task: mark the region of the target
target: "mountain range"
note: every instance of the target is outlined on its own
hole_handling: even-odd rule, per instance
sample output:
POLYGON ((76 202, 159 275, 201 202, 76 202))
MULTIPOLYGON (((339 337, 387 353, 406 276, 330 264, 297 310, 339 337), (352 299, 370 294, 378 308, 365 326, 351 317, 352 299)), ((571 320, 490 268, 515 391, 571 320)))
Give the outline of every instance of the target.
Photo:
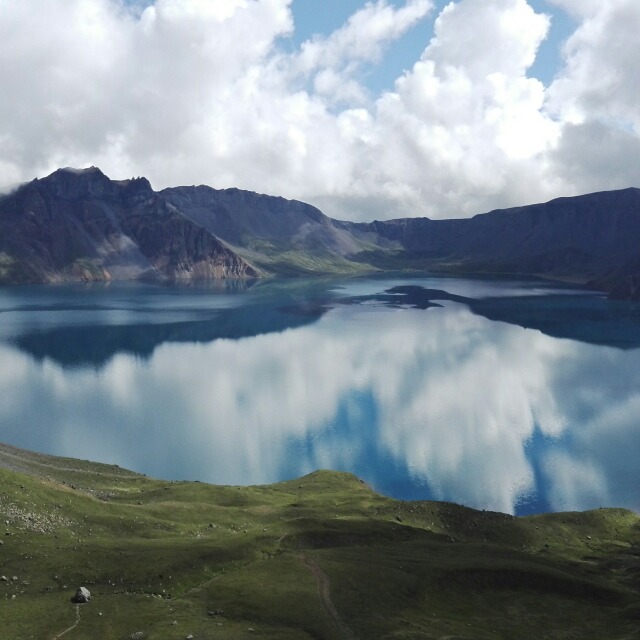
POLYGON ((357 274, 366 272, 410 269, 452 273, 515 273, 571 280, 607 292, 614 298, 640 299, 640 189, 634 188, 556 199, 550 202, 494 211, 466 219, 432 220, 424 217, 360 223, 334 220, 307 203, 235 189, 217 190, 207 186, 182 186, 155 192, 145 177, 114 182, 95 167, 84 169, 60 169, 45 178, 33 180, 0 197, 0 283, 20 283, 141 279, 189 280, 215 278, 250 278, 277 275, 357 274))

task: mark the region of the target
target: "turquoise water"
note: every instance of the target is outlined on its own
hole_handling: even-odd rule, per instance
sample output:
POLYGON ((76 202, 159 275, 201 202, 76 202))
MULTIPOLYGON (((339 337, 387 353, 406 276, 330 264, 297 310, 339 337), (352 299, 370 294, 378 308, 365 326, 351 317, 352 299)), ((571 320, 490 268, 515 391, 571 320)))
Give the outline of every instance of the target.
POLYGON ((380 492, 400 498, 452 500, 473 507, 520 513, 612 506, 640 508, 640 305, 609 302, 599 295, 541 281, 398 277, 339 280, 262 281, 187 287, 136 284, 12 287, 0 288, 0 441, 33 450, 112 463, 165 479, 191 479, 224 484, 254 484, 288 479, 321 468, 351 470, 380 492))

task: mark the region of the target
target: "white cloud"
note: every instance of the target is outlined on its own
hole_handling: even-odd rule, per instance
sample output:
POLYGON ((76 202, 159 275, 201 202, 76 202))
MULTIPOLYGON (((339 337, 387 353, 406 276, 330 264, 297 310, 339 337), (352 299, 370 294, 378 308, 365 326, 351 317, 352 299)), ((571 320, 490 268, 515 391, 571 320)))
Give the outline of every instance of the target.
POLYGON ((316 36, 302 44, 300 52, 286 59, 287 72, 301 75, 306 78, 312 77, 314 90, 331 103, 349 98, 362 101, 366 95, 366 90, 353 77, 364 62, 374 62, 380 59, 386 45, 402 36, 410 28, 426 16, 433 6, 432 0, 408 0, 406 5, 397 9, 383 0, 368 2, 348 19, 347 23, 327 37, 316 36))
POLYGON ((476 0, 465 0, 449 4, 436 21, 434 38, 412 70, 399 79, 394 92, 383 95, 377 103, 374 124, 378 134, 376 144, 370 145, 364 161, 369 163, 370 176, 362 183, 362 192, 375 183, 386 199, 387 218, 399 198, 411 215, 422 213, 439 217, 444 210, 450 215, 463 215, 480 211, 498 196, 506 204, 514 204, 526 194, 532 197, 539 188, 544 162, 539 158, 554 142, 558 134, 556 124, 543 114, 544 88, 540 82, 526 76, 526 70, 533 62, 537 48, 546 35, 548 18, 536 14, 524 0, 504 0, 489 3, 476 0))
MULTIPOLYGON (((553 509, 557 511, 573 511, 578 509, 583 510, 604 505, 612 505, 612 497, 608 485, 608 479, 601 469, 592 461, 583 459, 560 452, 552 452, 543 462, 543 473, 554 480, 550 483, 549 499, 553 509)), ((629 504, 634 505, 633 499, 629 504)))
POLYGON ((567 124, 563 127, 561 139, 551 155, 556 174, 560 178, 577 193, 582 193, 640 185, 640 136, 616 127, 608 126, 595 118, 581 124, 567 124))
POLYGON ((564 45, 565 66, 548 90, 548 105, 551 112, 565 124, 560 145, 552 157, 556 169, 576 191, 594 190, 640 185, 640 169, 637 161, 640 153, 640 70, 637 63, 640 53, 637 35, 640 30, 640 4, 634 0, 616 0, 609 2, 578 2, 574 0, 553 0, 555 4, 572 13, 579 22, 576 30, 564 45))
POLYGON ((637 35, 640 30, 640 4, 634 0, 619 0, 603 3, 577 3, 573 0, 555 0, 556 4, 577 12, 581 20, 579 27, 564 45, 566 66, 550 88, 550 106, 566 120, 578 124, 595 118, 615 126, 628 127, 636 133, 640 132, 640 108, 638 98, 640 83, 640 69, 637 63, 640 47, 637 43, 637 35))
MULTIPOLYGON (((433 0, 408 0, 400 7, 386 0, 367 3, 332 34, 311 39, 292 52, 281 44, 295 29, 290 0, 162 0, 134 9, 118 0, 0 0, 0 183, 9 184, 45 174, 59 166, 97 165, 114 178, 147 175, 156 188, 179 184, 207 183, 219 187, 234 186, 311 201, 331 215, 349 218, 468 215, 499 206, 509 206, 589 189, 597 165, 600 188, 621 186, 621 175, 608 167, 619 166, 626 149, 637 147, 640 121, 637 34, 640 23, 640 8, 635 0, 600 2, 553 0, 560 9, 571 12, 578 25, 565 47, 566 64, 550 87, 527 75, 549 28, 549 16, 537 14, 525 0, 461 0, 449 3, 436 19, 433 38, 413 67, 398 78, 393 91, 372 96, 366 85, 366 73, 382 59, 388 47, 429 15, 433 0), (596 162, 583 151, 594 139, 595 124, 605 129, 607 161, 596 162), (626 142, 617 153, 614 140, 624 132, 626 142)), ((639 177, 629 170, 624 179, 639 177)))

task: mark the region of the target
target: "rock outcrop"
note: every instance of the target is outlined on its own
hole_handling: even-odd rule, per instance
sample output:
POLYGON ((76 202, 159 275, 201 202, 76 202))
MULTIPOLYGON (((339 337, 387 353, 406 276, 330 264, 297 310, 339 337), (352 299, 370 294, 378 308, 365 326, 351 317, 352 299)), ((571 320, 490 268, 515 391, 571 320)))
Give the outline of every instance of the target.
POLYGON ((350 260, 347 256, 354 256, 369 246, 349 231, 349 223, 331 219, 315 207, 306 203, 237 189, 216 189, 203 185, 198 186, 167 188, 159 194, 190 218, 210 231, 224 241, 249 257, 267 271, 279 274, 327 273, 363 271, 369 268, 357 260, 350 260))
POLYGON ((71 599, 72 602, 76 604, 83 604, 88 603, 91 599, 91 593, 87 588, 82 586, 83 587, 79 587, 74 595, 71 599))
POLYGON ((161 279, 233 278, 255 277, 259 275, 255 268, 220 242, 211 232, 189 219, 152 189, 148 181, 143 178, 113 182, 98 169, 93 167, 82 171, 62 169, 41 180, 34 180, 0 199, 0 282, 20 283, 25 282, 96 281, 144 278, 161 279))

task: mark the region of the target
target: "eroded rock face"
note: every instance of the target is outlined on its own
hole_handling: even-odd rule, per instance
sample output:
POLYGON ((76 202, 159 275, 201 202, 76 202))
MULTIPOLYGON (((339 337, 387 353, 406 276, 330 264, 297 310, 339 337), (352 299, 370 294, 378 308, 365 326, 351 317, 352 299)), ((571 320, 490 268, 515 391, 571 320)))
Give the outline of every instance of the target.
POLYGON ((112 181, 96 167, 82 170, 60 169, 45 178, 25 184, 0 199, 0 283, 95 281, 138 279, 184 280, 258 277, 263 274, 341 273, 375 269, 429 269, 466 273, 516 273, 568 278, 608 292, 615 298, 640 299, 640 267, 637 263, 640 234, 640 189, 634 188, 555 199, 550 202, 489 212, 467 219, 439 220, 415 218, 357 223, 333 220, 306 203, 233 189, 216 190, 206 186, 169 188, 156 193, 146 178, 112 181))
POLYGON ((71 599, 72 603, 81 604, 88 603, 91 599, 91 595, 89 591, 86 587, 79 587, 74 595, 71 599))
POLYGON ((260 275, 251 265, 221 243, 215 235, 187 217, 155 192, 145 178, 113 182, 96 167, 84 170, 60 169, 42 180, 35 180, 0 198, 0 283, 126 280, 140 278, 159 279, 234 278, 255 277, 260 275))

